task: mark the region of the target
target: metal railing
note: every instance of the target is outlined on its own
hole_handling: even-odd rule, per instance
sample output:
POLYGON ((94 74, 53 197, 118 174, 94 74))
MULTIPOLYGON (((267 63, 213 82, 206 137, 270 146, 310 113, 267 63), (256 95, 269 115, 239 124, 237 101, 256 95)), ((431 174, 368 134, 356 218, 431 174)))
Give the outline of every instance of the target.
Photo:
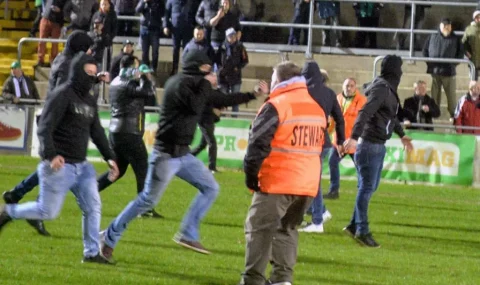
MULTIPOLYGON (((314 7, 315 3, 323 1, 331 1, 329 0, 312 0, 310 3, 310 7, 309 24, 280 23, 266 22, 242 21, 239 23, 243 26, 271 27, 280 28, 297 28, 308 29, 308 42, 305 51, 306 58, 311 58, 313 47, 313 29, 349 31, 381 32, 390 33, 403 33, 410 34, 409 49, 409 54, 412 58, 414 54, 414 34, 430 34, 438 32, 438 30, 415 29, 415 23, 416 7, 421 5, 440 6, 465 7, 476 7, 478 3, 471 2, 467 3, 463 2, 423 1, 388 0, 340 0, 337 2, 364 2, 377 3, 392 4, 411 5, 410 26, 410 29, 396 28, 378 28, 349 26, 342 26, 320 25, 314 24, 314 7)), ((117 18, 121 20, 127 20, 138 21, 142 18, 139 16, 118 16, 117 18)), ((456 31, 457 34, 463 34, 463 31, 456 31)))
MULTIPOLYGON (((416 61, 430 62, 445 63, 450 63, 454 64, 457 63, 459 64, 464 63, 469 65, 469 71, 470 79, 476 82, 475 69, 474 63, 467 59, 460 59, 438 58, 416 57, 401 57, 403 60, 416 61)), ((378 62, 384 58, 386 57, 384 56, 377 56, 374 61, 373 66, 373 77, 377 77, 377 66, 378 62)))

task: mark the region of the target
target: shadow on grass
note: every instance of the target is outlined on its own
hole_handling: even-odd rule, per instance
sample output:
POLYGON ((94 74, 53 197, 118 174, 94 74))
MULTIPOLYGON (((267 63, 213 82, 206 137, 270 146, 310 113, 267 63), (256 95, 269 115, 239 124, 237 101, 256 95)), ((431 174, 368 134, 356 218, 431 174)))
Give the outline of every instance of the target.
POLYGON ((476 233, 480 232, 480 228, 470 228, 458 227, 446 226, 446 227, 430 225, 413 224, 407 223, 386 222, 379 222, 375 224, 390 226, 396 226, 412 228, 425 229, 449 230, 461 232, 472 233, 476 233))
POLYGON ((384 233, 385 235, 390 236, 409 239, 413 238, 436 242, 436 243, 453 244, 468 246, 470 246, 476 248, 480 248, 480 243, 479 241, 475 241, 462 239, 452 238, 453 239, 429 236, 413 235, 398 233, 384 233))
POLYGON ((326 283, 329 284, 342 284, 363 285, 373 285, 380 284, 380 283, 361 281, 351 280, 343 279, 323 278, 317 275, 315 276, 304 276, 302 275, 301 279, 307 281, 314 282, 322 284, 326 283))
POLYGON ((389 270, 390 268, 385 266, 371 265, 367 265, 363 263, 358 263, 342 261, 337 261, 329 259, 313 258, 314 257, 304 256, 299 256, 297 259, 297 263, 307 263, 319 265, 327 265, 331 266, 335 265, 345 267, 350 267, 353 269, 361 267, 364 268, 368 268, 385 270, 389 270))
POLYGON ((429 206, 424 204, 418 205, 411 204, 407 203, 398 203, 381 200, 379 201, 371 201, 370 204, 375 204, 383 206, 387 205, 394 206, 398 206, 408 208, 415 208, 428 209, 442 211, 465 212, 471 213, 473 209, 465 208, 456 208, 437 206, 429 206))
POLYGON ((220 227, 231 228, 238 228, 243 229, 244 227, 244 225, 239 223, 240 224, 235 224, 221 223, 213 222, 209 221, 211 222, 204 222, 201 224, 207 225, 220 227))

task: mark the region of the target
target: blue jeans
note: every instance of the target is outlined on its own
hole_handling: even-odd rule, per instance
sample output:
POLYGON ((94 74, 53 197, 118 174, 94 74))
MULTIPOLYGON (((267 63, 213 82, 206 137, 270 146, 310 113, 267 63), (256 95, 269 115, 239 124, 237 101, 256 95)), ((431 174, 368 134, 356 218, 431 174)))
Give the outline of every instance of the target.
POLYGON ((142 63, 151 66, 155 73, 157 70, 160 44, 159 43, 161 31, 160 29, 149 29, 146 27, 142 26, 140 30, 140 35, 142 51, 142 63), (152 48, 152 62, 149 58, 150 49, 150 45, 152 48))
MULTIPOLYGON (((311 205, 312 219, 312 223, 316 225, 322 224, 323 222, 323 214, 326 210, 326 208, 323 203, 323 198, 321 188, 321 182, 322 170, 320 173, 320 180, 319 189, 317 195, 313 200, 312 204, 311 205)), ((323 163, 324 159, 328 156, 333 148, 329 147, 330 148, 325 148, 322 150, 321 157, 322 168, 320 169, 323 169, 323 163)))
MULTIPOLYGON (((338 192, 340 187, 340 175, 339 164, 343 157, 339 157, 341 156, 336 151, 331 154, 329 161, 330 177, 330 185, 329 192, 338 192)), ((355 159, 354 158, 353 154, 348 154, 352 159, 353 160, 355 159)))
MULTIPOLYGON (((219 86, 220 91, 224 93, 225 94, 232 95, 232 94, 240 92, 241 88, 241 84, 235 84, 233 85, 223 85, 219 86)), ((233 105, 232 108, 232 112, 238 112, 239 110, 239 106, 237 105, 233 105)), ((237 117, 236 115, 232 115, 232 117, 237 117)))
POLYGON ((137 197, 134 201, 130 202, 127 206, 110 225, 106 232, 106 244, 110 247, 114 248, 119 241, 128 224, 139 215, 153 208, 157 205, 171 180, 175 175, 196 187, 200 190, 183 219, 180 232, 183 239, 190 241, 199 241, 199 228, 200 222, 207 212, 215 200, 219 192, 219 186, 215 180, 212 173, 208 170, 202 162, 189 153, 181 157, 173 158, 168 154, 154 150, 150 157, 147 177, 144 189, 137 197))
POLYGON ((377 144, 364 141, 358 144, 355 154, 355 159, 358 177, 358 191, 353 216, 351 221, 351 225, 356 225, 356 235, 364 235, 370 233, 368 222, 368 210, 369 202, 373 194, 379 186, 384 159, 386 152, 385 144, 377 144))
POLYGON ((80 163, 72 164, 65 164, 65 166, 57 171, 52 170, 49 161, 42 161, 37 168, 40 184, 40 192, 38 201, 19 204, 8 204, 6 210, 9 216, 15 219, 50 220, 54 219, 59 215, 67 193, 71 189, 82 212, 82 222, 84 249, 84 256, 89 257, 96 256, 99 251, 99 234, 101 215, 101 201, 99 196, 95 170, 91 164, 85 161, 80 163))
POLYGON ((12 189, 12 194, 20 200, 21 199, 28 193, 34 189, 38 184, 39 186, 39 179, 37 171, 35 171, 35 172, 31 174, 21 182, 12 189))

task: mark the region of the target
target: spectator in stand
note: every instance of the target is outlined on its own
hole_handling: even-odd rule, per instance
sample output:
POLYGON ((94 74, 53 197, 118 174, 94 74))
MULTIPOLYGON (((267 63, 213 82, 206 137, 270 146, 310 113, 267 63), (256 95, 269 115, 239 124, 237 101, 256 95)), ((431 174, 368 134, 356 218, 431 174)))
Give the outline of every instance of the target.
MULTIPOLYGON (((379 26, 380 11, 385 6, 381 3, 362 2, 356 3, 356 1, 353 5, 357 19, 359 27, 369 27, 371 28, 379 26)), ((355 38, 355 47, 362 48, 367 47, 366 42, 368 36, 369 48, 373 49, 377 49, 377 43, 376 39, 377 35, 375 32, 365 32, 357 32, 355 38)))
MULTIPOLYGON (((112 0, 117 16, 133 16, 135 15, 137 3, 143 0, 112 0)), ((133 35, 132 33, 132 29, 136 21, 128 20, 118 20, 118 25, 117 36, 125 36, 129 37, 133 35)))
POLYGON ((471 60, 475 66, 475 78, 478 79, 478 72, 480 68, 480 10, 478 10, 473 13, 473 22, 467 27, 463 36, 462 40, 467 58, 471 60))
MULTIPOLYGON (((440 58, 455 58, 462 59, 464 56, 463 46, 460 39, 452 30, 451 21, 447 18, 441 20, 438 33, 430 35, 424 46, 423 53, 423 57, 440 58)), ((456 96, 456 68, 457 64, 443 63, 427 63, 427 73, 432 75, 432 84, 431 91, 432 97, 439 106, 441 105, 441 93, 442 85, 446 94, 448 105, 448 109, 451 118, 453 118, 457 101, 456 96)))
POLYGON ((162 18, 165 13, 165 4, 164 0, 140 0, 136 8, 136 12, 142 14, 140 32, 140 39, 142 51, 142 63, 151 66, 155 75, 158 66, 159 46, 159 42, 162 30, 162 18), (150 47, 152 47, 152 61, 150 61, 150 47))
POLYGON ((71 30, 82 30, 87 32, 90 30, 90 26, 93 16, 99 7, 98 1, 94 0, 74 0, 67 2, 64 11, 66 18, 70 20, 70 24, 62 28, 61 35, 62 38, 66 37, 67 33, 71 30))
MULTIPOLYGON (((432 5, 416 5, 415 17, 414 24, 414 29, 422 29, 425 21, 425 9, 430 8, 432 5)), ((408 45, 404 44, 410 42, 405 39, 409 38, 409 34, 403 33, 395 33, 396 43, 396 49, 399 50, 408 49, 408 45)), ((405 9, 403 21, 403 26, 402 24, 403 29, 410 29, 411 23, 411 19, 412 7, 410 4, 406 4, 405 9)), ((422 38, 422 34, 415 34, 414 39, 414 46, 416 50, 420 50, 422 42, 423 42, 422 38)))
MULTIPOLYGON (((103 27, 102 34, 104 38, 104 42, 107 55, 106 66, 102 66, 104 70, 108 70, 110 65, 111 57, 111 48, 113 43, 113 39, 116 35, 117 31, 117 17, 110 1, 111 0, 100 0, 100 10, 94 14, 93 19, 101 18, 103 23, 103 27)), ((94 24, 92 20, 90 31, 94 31, 94 24)))
POLYGON ((221 0, 221 5, 215 17, 209 20, 210 27, 212 25, 211 40, 211 44, 215 49, 219 47, 225 40, 225 33, 228 29, 233 27, 236 32, 236 40, 240 41, 242 35, 238 11, 231 9, 231 5, 230 0, 221 0))
MULTIPOLYGON (((57 39, 60 37, 61 29, 64 23, 64 18, 63 9, 68 0, 47 0, 44 9, 40 23, 40 38, 48 38, 57 39)), ((48 67, 49 65, 45 63, 44 59, 46 50, 46 42, 39 42, 38 47, 38 59, 37 66, 42 67, 48 67)), ((58 53, 58 43, 52 43, 51 53, 49 58, 50 64, 54 60, 58 53)))
POLYGON ((195 19, 198 25, 205 27, 205 37, 208 42, 212 41, 211 40, 211 31, 212 29, 211 20, 217 16, 219 12, 220 6, 220 0, 203 0, 198 8, 195 19))
POLYGON ((480 104, 479 96, 480 92, 480 88, 479 84, 475 81, 471 81, 469 85, 469 93, 461 97, 456 108, 454 122, 455 126, 464 126, 475 127, 479 128, 479 129, 475 130, 457 129, 457 133, 470 134, 480 135, 480 104))
POLYGON ((183 51, 182 58, 184 58, 187 53, 192 50, 197 50, 204 51, 206 55, 210 58, 213 63, 215 59, 215 52, 211 45, 205 38, 205 29, 201 26, 197 26, 194 30, 193 37, 187 45, 183 51))
POLYGON ((19 62, 16 61, 11 64, 11 75, 8 77, 3 86, 2 95, 4 101, 15 104, 19 103, 19 99, 40 99, 35 83, 29 77, 24 75, 19 62))
MULTIPOLYGON (((257 3, 262 0, 255 0, 239 1, 235 0, 234 5, 239 9, 240 15, 240 21, 252 22, 261 22, 265 14, 265 5, 263 2, 257 3)), ((264 31, 264 27, 252 26, 246 26, 242 28, 242 42, 263 42, 265 35, 264 31)))
POLYGON ((120 71, 120 62, 124 55, 133 55, 134 53, 134 43, 129 40, 125 40, 127 41, 124 41, 122 51, 121 49, 120 54, 113 58, 112 63, 110 69, 110 73, 109 71, 112 80, 119 75, 120 71))
POLYGON ((93 26, 94 29, 87 34, 90 36, 94 43, 90 48, 91 54, 94 58, 96 60, 97 64, 99 70, 102 70, 102 64, 103 56, 105 48, 105 41, 106 41, 105 37, 103 33, 103 28, 104 28, 102 19, 103 18, 99 17, 93 20, 94 25, 93 26))
POLYGON ((36 17, 34 21, 31 29, 29 33, 29 37, 35 37, 35 34, 39 31, 39 27, 42 16, 44 1, 42 0, 35 0, 35 6, 37 10, 37 12, 36 17))
POLYGON ((172 35, 173 47, 173 54, 172 69, 170 75, 177 74, 180 56, 180 46, 184 49, 192 37, 195 21, 195 15, 196 11, 193 11, 191 1, 179 0, 167 0, 165 12, 165 16, 163 25, 164 29, 164 34, 167 36, 172 35))
MULTIPOLYGON (((407 127, 410 123, 433 124, 433 118, 438 118, 440 115, 440 110, 434 99, 433 99, 425 93, 427 92, 426 82, 422 80, 418 80, 414 85, 414 90, 415 94, 411 97, 404 100, 403 111, 405 117, 404 122, 407 127)), ((407 129, 421 129, 431 131, 433 131, 433 128, 425 127, 413 127, 411 126, 407 129)))
MULTIPOLYGON (((240 92, 242 80, 242 69, 249 63, 247 51, 242 43, 237 40, 237 33, 232 27, 226 31, 226 39, 222 46, 218 49, 216 59, 217 57, 217 63, 219 70, 219 89, 226 94, 234 94, 240 92)), ((239 108, 237 104, 231 107, 233 112, 238 112, 239 108)))
MULTIPOLYGON (((318 1, 317 5, 319 16, 321 20, 321 24, 324 25, 339 26, 340 3, 332 1, 318 1)), ((341 37, 341 30, 322 30, 323 39, 322 40, 322 46, 333 46, 340 47, 341 37)))
MULTIPOLYGON (((293 18, 292 23, 295 24, 308 24, 309 20, 310 8, 310 0, 292 0, 295 9, 293 18)), ((291 28, 289 37, 288 42, 289 45, 300 45, 300 38, 303 30, 303 36, 302 45, 307 45, 308 35, 308 29, 291 28)))
MULTIPOLYGON (((345 124, 345 134, 344 138, 349 139, 352 133, 353 127, 360 111, 366 103, 367 99, 364 95, 361 94, 357 88, 356 81, 354 78, 347 78, 343 84, 343 91, 336 96, 342 112, 345 124)), ((329 192, 324 195, 323 198, 328 199, 339 199, 340 181, 339 163, 345 156, 349 155, 353 162, 354 158, 355 148, 345 153, 341 156, 339 151, 333 151, 329 159, 330 179, 330 185, 329 192)), ((339 132, 335 130, 336 125, 333 120, 330 120, 329 128, 329 132, 332 133, 332 140, 337 149, 342 147, 341 142, 339 142, 337 134, 339 132)))

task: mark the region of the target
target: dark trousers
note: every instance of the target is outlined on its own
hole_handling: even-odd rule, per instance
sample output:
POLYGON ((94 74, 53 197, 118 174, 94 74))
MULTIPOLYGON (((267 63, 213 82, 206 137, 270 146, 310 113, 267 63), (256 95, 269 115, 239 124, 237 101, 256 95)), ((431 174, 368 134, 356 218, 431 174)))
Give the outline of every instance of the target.
POLYGON ((39 177, 37 172, 35 170, 35 172, 31 174, 25 179, 17 185, 12 189, 12 194, 17 200, 21 200, 26 194, 33 190, 33 188, 34 188, 39 185, 39 177))
POLYGON ((151 66, 155 73, 158 65, 159 49, 159 41, 161 32, 160 29, 150 29, 142 26, 141 29, 140 34, 142 50, 142 63, 151 66), (150 47, 152 47, 152 60, 151 62, 149 56, 150 52, 150 47))
MULTIPOLYGON (((302 45, 307 45, 308 35, 308 29, 305 29, 291 28, 290 31, 288 42, 289 45, 299 45, 300 43, 300 39, 302 31, 303 33, 303 38, 302 45)), ((308 10, 303 13, 303 15, 300 9, 295 9, 294 17, 293 18, 292 22, 295 24, 308 24, 309 20, 309 15, 308 10)))
MULTIPOLYGON (((366 42, 368 36, 369 44, 369 48, 373 49, 377 48, 377 43, 376 38, 377 36, 375 32, 365 32, 361 31, 363 32, 357 32, 355 38, 355 47, 361 48, 365 48, 366 46, 366 42)), ((378 27, 379 23, 379 18, 377 17, 368 17, 364 18, 357 18, 359 28, 360 27, 378 27)))
POLYGON ((191 151, 192 155, 196 156, 205 149, 208 144, 209 170, 216 170, 217 147, 216 139, 214 135, 215 125, 214 123, 208 124, 200 124, 199 127, 201 131, 202 135, 201 141, 199 145, 191 151))
MULTIPOLYGON (((120 172, 119 176, 117 180, 122 178, 130 164, 136 176, 137 188, 137 193, 142 192, 147 174, 148 164, 148 156, 146 148, 141 135, 117 133, 111 133, 109 137, 110 143, 117 157, 116 161, 120 172)), ((98 180, 99 191, 102 191, 115 182, 108 179, 109 172, 105 172, 98 180)))
MULTIPOLYGON (((135 23, 135 21, 127 20, 118 20, 118 25, 117 36, 132 36, 132 30, 133 26, 135 23)), ((117 15, 122 16, 133 16, 135 15, 134 11, 133 13, 120 13, 117 15)))
MULTIPOLYGON (((397 47, 396 45, 397 50, 404 49, 408 49, 409 43, 405 40, 409 39, 410 35, 405 33, 399 33, 395 34, 397 41, 397 47)), ((422 29, 425 21, 425 17, 424 13, 420 14, 417 13, 415 16, 414 27, 416 29, 422 29)), ((418 50, 422 49, 423 40, 421 34, 414 34, 414 49, 418 50)), ((411 23, 411 13, 406 12, 404 16, 402 28, 404 29, 410 29, 411 23)))
POLYGON ((32 26, 32 27, 29 33, 29 36, 34 37, 37 32, 39 32, 39 30, 40 22, 42 18, 42 14, 43 10, 42 5, 39 6, 35 8, 37 8, 37 14, 32 26))
POLYGON ((172 74, 175 74, 178 70, 179 61, 180 57, 180 47, 185 48, 185 47, 192 38, 193 36, 193 29, 187 28, 181 28, 173 27, 172 35, 173 45, 173 61, 172 74))

